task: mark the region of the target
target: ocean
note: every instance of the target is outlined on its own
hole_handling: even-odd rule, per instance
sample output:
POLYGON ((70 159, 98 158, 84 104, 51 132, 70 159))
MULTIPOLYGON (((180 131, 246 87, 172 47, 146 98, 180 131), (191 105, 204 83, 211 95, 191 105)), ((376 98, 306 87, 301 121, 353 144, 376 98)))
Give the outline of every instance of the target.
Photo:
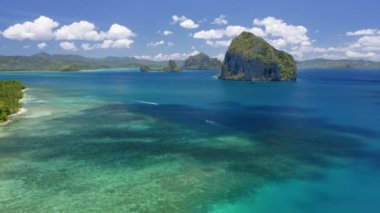
POLYGON ((380 110, 380 70, 354 70, 312 69, 299 71, 297 82, 243 82, 218 80, 214 78, 216 71, 186 71, 179 73, 141 73, 136 69, 105 70, 73 72, 37 71, 0 72, 0 80, 15 79, 23 82, 29 87, 23 104, 28 112, 15 118, 11 124, 0 128, 0 212, 210 212, 214 213, 235 212, 260 212, 299 213, 303 212, 346 213, 357 212, 376 213, 380 211, 380 110))

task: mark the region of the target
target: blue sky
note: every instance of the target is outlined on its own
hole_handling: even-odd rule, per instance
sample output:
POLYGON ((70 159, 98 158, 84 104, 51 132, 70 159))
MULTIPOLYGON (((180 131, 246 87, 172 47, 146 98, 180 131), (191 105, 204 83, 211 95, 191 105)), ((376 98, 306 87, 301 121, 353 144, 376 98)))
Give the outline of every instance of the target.
POLYGON ((78 54, 92 57, 115 56, 135 56, 141 58, 160 60, 172 58, 181 59, 198 52, 205 52, 211 56, 220 57, 224 54, 230 41, 242 31, 250 31, 264 38, 276 47, 291 52, 298 60, 321 57, 335 59, 342 58, 380 60, 380 2, 375 0, 347 1, 329 0, 309 1, 293 0, 273 1, 237 0, 233 1, 195 0, 189 1, 159 0, 110 0, 106 1, 88 0, 37 0, 33 1, 17 0, 2 0, 0 11, 0 55, 30 55, 43 51, 53 54, 78 54))

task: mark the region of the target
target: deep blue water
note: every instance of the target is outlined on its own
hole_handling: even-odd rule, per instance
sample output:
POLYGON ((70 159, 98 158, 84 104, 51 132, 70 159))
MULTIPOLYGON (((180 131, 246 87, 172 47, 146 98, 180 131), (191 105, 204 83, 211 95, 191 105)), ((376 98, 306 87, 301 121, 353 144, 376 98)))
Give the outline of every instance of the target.
POLYGON ((92 211, 135 212, 379 212, 380 169, 380 70, 300 70, 297 82, 243 82, 218 80, 212 77, 217 72, 201 71, 188 71, 180 73, 141 73, 131 69, 78 72, 0 72, 0 79, 19 79, 29 86, 24 104, 29 112, 16 118, 11 125, 0 127, 0 209, 4 212, 56 211, 71 212, 92 211))

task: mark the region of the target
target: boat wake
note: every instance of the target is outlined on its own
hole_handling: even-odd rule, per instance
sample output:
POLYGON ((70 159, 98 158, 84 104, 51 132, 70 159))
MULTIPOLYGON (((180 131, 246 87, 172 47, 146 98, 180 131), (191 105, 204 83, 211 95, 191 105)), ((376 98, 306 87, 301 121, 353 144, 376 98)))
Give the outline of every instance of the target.
POLYGON ((221 127, 222 125, 214 121, 210 120, 205 120, 206 123, 216 127, 221 127))
POLYGON ((159 105, 159 104, 154 102, 140 101, 135 101, 138 103, 144 104, 155 105, 159 105))

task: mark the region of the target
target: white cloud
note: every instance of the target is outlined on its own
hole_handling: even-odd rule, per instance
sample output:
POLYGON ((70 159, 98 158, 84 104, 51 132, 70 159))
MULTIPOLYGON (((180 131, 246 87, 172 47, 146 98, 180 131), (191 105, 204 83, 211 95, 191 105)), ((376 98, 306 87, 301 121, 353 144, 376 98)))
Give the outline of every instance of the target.
POLYGON ((175 15, 173 17, 172 15, 173 24, 179 23, 180 26, 187 29, 194 29, 199 27, 199 24, 196 24, 193 20, 186 18, 188 17, 175 15))
POLYGON ((137 36, 130 29, 124 26, 117 24, 112 24, 107 32, 97 31, 96 26, 92 23, 85 21, 81 21, 79 22, 75 22, 69 25, 62 27, 55 32, 56 38, 58 40, 75 40, 96 41, 100 42, 95 44, 83 43, 81 46, 82 49, 87 51, 95 49, 121 48, 130 48, 130 45, 134 42, 131 38, 137 36))
POLYGON ((380 30, 376 29, 372 29, 368 28, 370 29, 364 29, 352 32, 347 32, 346 35, 349 36, 369 36, 373 35, 380 34, 380 30))
POLYGON ((364 36, 360 38, 359 38, 356 42, 349 47, 353 48, 361 48, 362 50, 371 51, 380 51, 380 36, 364 36))
POLYGON ((44 42, 37 44, 37 46, 39 49, 43 49, 47 47, 47 44, 44 42))
POLYGON ((23 48, 26 49, 30 48, 30 45, 24 45, 23 48))
POLYGON ((288 24, 283 21, 284 20, 273 18, 275 17, 267 17, 261 20, 259 19, 254 19, 253 23, 257 26, 264 27, 264 32, 267 37, 271 37, 282 38, 286 44, 306 46, 311 45, 311 43, 310 39, 307 35, 308 31, 306 27, 302 26, 297 26, 288 24))
POLYGON ((77 49, 76 45, 72 42, 61 42, 60 45, 61 48, 68 51, 76 51, 77 49))
POLYGON ((81 21, 79 22, 75 22, 69 25, 65 25, 63 26, 55 32, 56 39, 59 40, 80 40, 97 41, 102 39, 102 37, 99 32, 96 31, 96 28, 94 24, 86 21, 81 21))
POLYGON ((232 37, 237 36, 243 32, 246 31, 250 31, 250 30, 244 27, 236 25, 232 26, 227 26, 224 32, 225 36, 232 37))
POLYGON ((263 36, 264 32, 259 28, 254 27, 252 28, 247 28, 242 26, 236 25, 232 25, 222 29, 216 29, 204 30, 194 33, 193 38, 200 39, 210 40, 211 39, 219 39, 225 37, 234 37, 245 31, 251 32, 257 35, 258 36, 263 36))
POLYGON ((32 22, 26 22, 8 27, 2 34, 6 38, 10 39, 23 40, 28 39, 33 40, 46 41, 51 39, 55 39, 61 41, 60 45, 63 49, 70 50, 76 50, 75 44, 66 41, 97 41, 97 44, 93 44, 85 43, 81 45, 82 49, 89 50, 100 48, 130 48, 130 45, 134 42, 132 37, 137 37, 135 33, 125 26, 116 23, 111 25, 108 31, 99 31, 93 23, 83 20, 78 22, 74 22, 68 25, 64 25, 55 31, 54 30, 59 24, 53 20, 44 16, 42 16, 32 22))
POLYGON ((173 46, 175 44, 171 42, 168 42, 167 45, 169 46, 173 46))
POLYGON ((172 34, 173 34, 173 32, 168 30, 164 30, 166 31, 163 31, 163 35, 168 36, 172 34))
POLYGON ((81 46, 82 49, 87 51, 95 49, 94 48, 91 44, 87 43, 83 43, 81 46))
POLYGON ((147 46, 151 46, 154 47, 162 45, 166 44, 165 43, 165 41, 161 40, 156 42, 151 42, 147 43, 147 46))
POLYGON ((88 43, 83 43, 81 46, 82 49, 87 51, 97 49, 107 49, 112 48, 117 49, 126 48, 130 48, 130 45, 135 41, 128 39, 120 39, 116 40, 108 39, 100 43, 97 43, 92 45, 88 43))
POLYGON ((269 43, 275 47, 275 48, 280 49, 286 46, 287 45, 286 41, 282 38, 278 38, 280 39, 276 39, 268 41, 269 43))
MULTIPOLYGON (((96 30, 96 26, 92 23, 85 21, 81 21, 79 22, 75 22, 69 25, 63 26, 55 32, 56 38, 58 40, 79 40, 96 41, 100 41, 111 40, 115 43, 125 42, 127 41, 124 39, 131 40, 131 38, 136 36, 130 29, 124 26, 117 24, 112 24, 107 32, 99 31, 96 30)), ((128 46, 127 44, 123 46, 128 46)))
POLYGON ((228 22, 225 15, 220 15, 220 16, 214 19, 212 23, 212 24, 221 25, 227 25, 228 23, 228 22))
POLYGON ((209 30, 204 30, 197 32, 193 34, 193 37, 197 39, 219 39, 223 37, 225 32, 223 29, 213 29, 209 30))
POLYGON ((133 41, 129 39, 117 39, 119 40, 115 40, 112 46, 112 48, 130 48, 130 45, 135 41, 133 41))
POLYGON ((222 38, 230 38, 235 37, 245 31, 253 33, 258 36, 262 37, 270 43, 277 48, 286 50, 290 51, 298 58, 302 58, 305 52, 310 52, 312 48, 312 42, 307 35, 308 31, 306 27, 302 26, 293 25, 285 23, 283 20, 272 17, 267 17, 263 19, 253 19, 253 26, 249 27, 242 26, 238 25, 234 25, 226 26, 225 28, 217 29, 204 30, 194 33, 193 38, 206 40, 206 45, 213 46, 228 46, 227 40, 222 38), (223 39, 218 41, 212 41, 210 40, 223 39))
POLYGON ((218 40, 214 41, 208 40, 206 41, 206 45, 214 47, 228 47, 230 45, 231 41, 232 40, 218 40))
POLYGON ((217 29, 204 30, 194 33, 193 38, 206 40, 206 45, 213 46, 228 46, 227 40, 223 38, 230 38, 238 36, 241 33, 245 31, 253 33, 258 36, 262 37, 275 47, 281 49, 288 50, 298 58, 302 58, 304 53, 312 51, 312 42, 307 33, 308 31, 306 27, 298 25, 293 25, 285 23, 282 19, 278 19, 273 17, 267 17, 263 19, 254 19, 252 23, 253 25, 249 27, 242 26, 238 25, 234 25, 226 26, 225 28, 217 29), (223 39, 218 41, 210 41, 214 39, 223 39))
POLYGON ((128 28, 124 26, 117 24, 113 24, 105 35, 105 38, 110 39, 116 40, 120 39, 124 39, 134 37, 137 35, 134 33, 128 28))
POLYGON ((345 53, 348 57, 355 58, 372 58, 377 56, 376 53, 372 52, 362 53, 363 52, 358 52, 350 50, 346 51, 345 53))
POLYGON ((153 55, 149 55, 135 56, 135 58, 140 59, 150 60, 157 61, 175 60, 183 60, 191 56, 199 54, 199 52, 198 51, 194 51, 190 53, 178 53, 166 54, 160 53, 156 55, 152 56, 153 55))
POLYGON ((32 22, 28 21, 23 23, 19 23, 11 26, 4 30, 2 34, 5 38, 16 40, 27 40, 25 39, 40 41, 53 39, 54 38, 53 29, 60 25, 59 24, 59 23, 45 16, 40 16, 40 17, 36 19, 32 22))
POLYGON ((214 57, 218 59, 221 61, 223 61, 224 60, 225 54, 222 53, 217 55, 214 57))

